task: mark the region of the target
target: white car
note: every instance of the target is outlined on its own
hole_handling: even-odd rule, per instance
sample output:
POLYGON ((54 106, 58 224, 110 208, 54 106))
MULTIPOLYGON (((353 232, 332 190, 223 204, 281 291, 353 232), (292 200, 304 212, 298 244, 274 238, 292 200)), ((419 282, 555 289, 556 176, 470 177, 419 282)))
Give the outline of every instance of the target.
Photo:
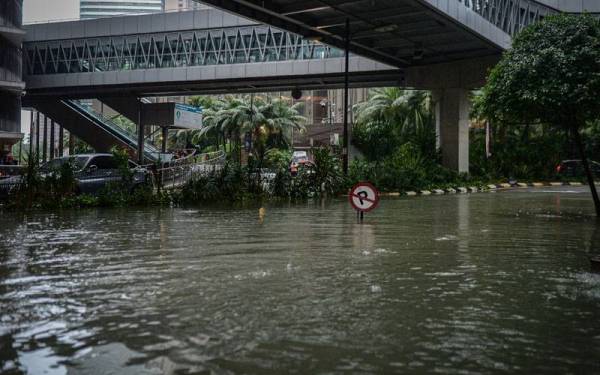
POLYGON ((308 162, 308 156, 307 151, 294 151, 292 155, 292 164, 294 165, 303 164, 307 162, 308 162))

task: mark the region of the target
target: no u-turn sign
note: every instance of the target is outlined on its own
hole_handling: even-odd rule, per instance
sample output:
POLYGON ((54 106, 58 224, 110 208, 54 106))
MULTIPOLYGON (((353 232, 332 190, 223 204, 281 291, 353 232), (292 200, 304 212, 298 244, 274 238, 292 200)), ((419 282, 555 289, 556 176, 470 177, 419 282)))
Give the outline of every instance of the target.
POLYGON ((365 182, 360 182, 353 187, 350 192, 349 196, 349 200, 352 206, 358 211, 363 212, 367 212, 372 210, 376 208, 379 202, 379 193, 375 187, 371 183, 365 182))

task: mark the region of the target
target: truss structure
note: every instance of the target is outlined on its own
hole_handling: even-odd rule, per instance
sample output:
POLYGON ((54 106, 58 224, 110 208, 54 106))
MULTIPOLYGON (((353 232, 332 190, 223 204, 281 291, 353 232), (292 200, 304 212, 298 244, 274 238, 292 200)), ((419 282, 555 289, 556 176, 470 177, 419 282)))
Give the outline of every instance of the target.
POLYGON ((343 56, 343 52, 315 41, 305 39, 298 35, 263 25, 254 26, 169 33, 160 33, 39 42, 24 43, 24 57, 27 75, 35 75, 163 68, 249 63, 292 60, 321 59, 343 56))
POLYGON ((508 34, 513 36, 529 25, 534 23, 551 14, 558 13, 554 9, 534 1, 526 0, 457 0, 508 34))

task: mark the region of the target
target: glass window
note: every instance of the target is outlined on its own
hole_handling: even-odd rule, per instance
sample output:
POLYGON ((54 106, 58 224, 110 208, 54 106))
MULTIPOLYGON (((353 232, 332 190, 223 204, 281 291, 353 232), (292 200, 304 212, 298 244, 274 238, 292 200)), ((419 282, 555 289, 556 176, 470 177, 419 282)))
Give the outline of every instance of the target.
POLYGON ((54 159, 42 165, 40 169, 45 172, 57 170, 64 164, 68 162, 72 163, 74 170, 79 170, 83 169, 89 157, 85 156, 73 156, 71 157, 65 157, 54 159))
POLYGON ((118 167, 113 157, 111 156, 95 156, 88 165, 96 165, 98 169, 118 169, 118 167))

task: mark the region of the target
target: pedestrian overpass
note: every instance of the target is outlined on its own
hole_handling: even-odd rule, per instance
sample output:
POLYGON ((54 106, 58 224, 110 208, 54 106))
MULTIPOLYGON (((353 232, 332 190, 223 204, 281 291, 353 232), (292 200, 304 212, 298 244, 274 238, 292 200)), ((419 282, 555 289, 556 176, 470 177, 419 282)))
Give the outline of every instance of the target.
POLYGON ((156 96, 228 93, 343 87, 345 75, 345 49, 350 50, 349 85, 358 87, 391 85, 433 90, 437 107, 438 131, 445 165, 460 171, 468 171, 468 90, 482 86, 488 70, 511 43, 511 36, 526 26, 558 10, 532 0, 275 0, 266 1, 236 0, 206 0, 202 2, 225 10, 204 10, 34 25, 26 26, 27 36, 23 46, 24 72, 28 92, 23 103, 50 113, 52 118, 92 144, 97 137, 86 134, 91 116, 63 116, 65 99, 98 98, 136 122, 151 124, 142 119, 143 105, 137 98, 156 96))
MULTIPOLYGON (((339 86, 343 80, 344 51, 292 33, 214 9, 201 10, 31 25, 26 26, 27 36, 23 46, 24 72, 28 96, 39 97, 57 95, 80 98, 97 98, 103 96, 135 96, 139 97, 237 92, 254 92, 262 90, 277 90, 300 86, 307 89, 339 86)), ((352 56, 353 80, 356 85, 398 84, 402 77, 402 70, 358 56, 352 56)))

